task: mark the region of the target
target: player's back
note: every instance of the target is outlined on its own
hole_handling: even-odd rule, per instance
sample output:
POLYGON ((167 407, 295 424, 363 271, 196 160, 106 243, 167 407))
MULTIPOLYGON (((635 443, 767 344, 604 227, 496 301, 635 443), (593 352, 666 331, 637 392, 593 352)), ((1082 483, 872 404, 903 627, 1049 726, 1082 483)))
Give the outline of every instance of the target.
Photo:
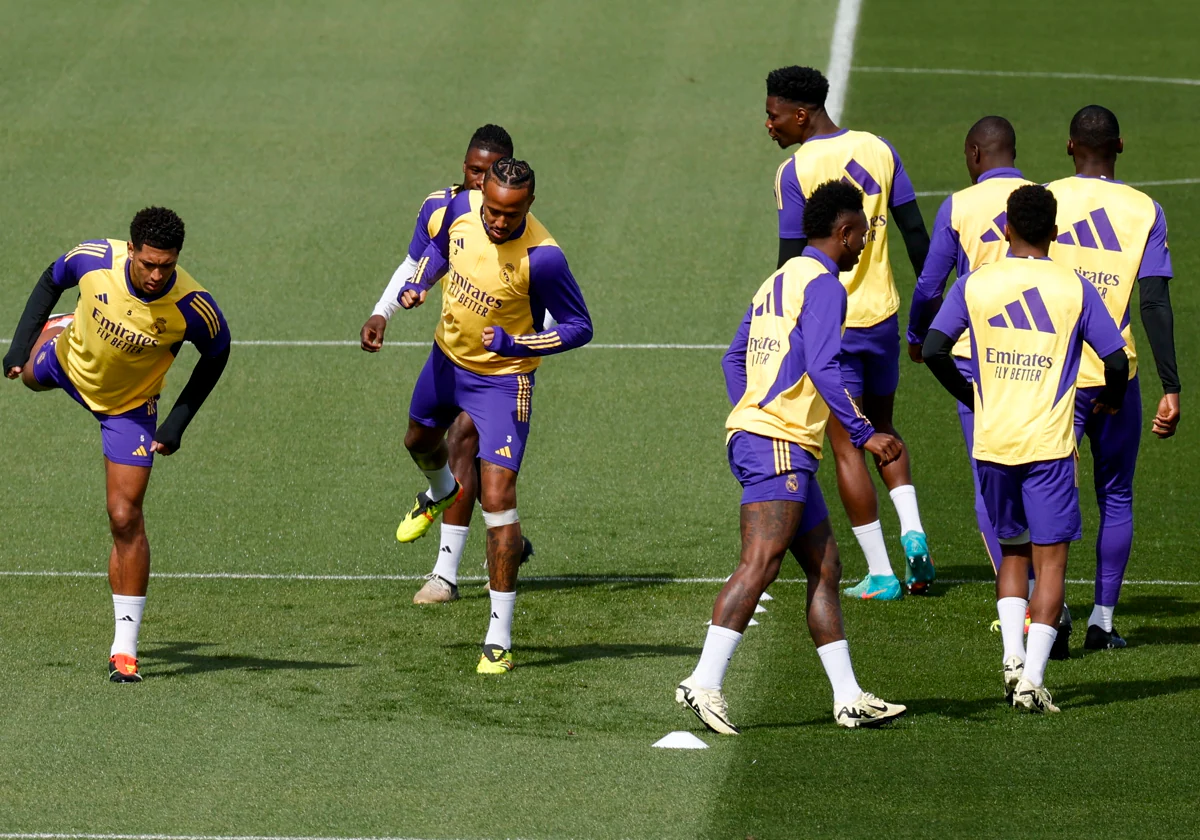
POLYGON ((961 280, 971 333, 975 387, 975 443, 973 455, 976 459, 1004 464, 1021 464, 1067 457, 1074 452, 1073 416, 1075 384, 1081 344, 1077 328, 1084 308, 1082 281, 1071 271, 1047 259, 1008 257, 984 266, 961 280))
POLYGON ((794 153, 790 173, 786 160, 777 178, 794 177, 799 181, 801 193, 806 199, 820 185, 831 180, 844 180, 860 188, 864 195, 864 209, 869 225, 865 248, 855 268, 838 276, 848 293, 846 326, 850 328, 870 327, 881 322, 898 312, 899 300, 887 251, 888 222, 895 176, 899 163, 898 155, 886 141, 867 132, 842 129, 832 134, 811 138, 794 153))
MULTIPOLYGON (((1130 377, 1137 373, 1137 361, 1129 310, 1134 284, 1141 274, 1143 262, 1147 256, 1147 244, 1156 225, 1161 226, 1162 250, 1165 254, 1166 229, 1161 207, 1147 195, 1121 182, 1077 175, 1055 181, 1047 185, 1057 201, 1058 236, 1050 248, 1050 258, 1069 268, 1095 287, 1126 341, 1126 352, 1130 359, 1130 377)), ((1091 348, 1085 348, 1079 383, 1081 387, 1103 386, 1104 382, 1103 364, 1091 348)), ((1171 272, 1168 258, 1165 271, 1171 272)))
MULTIPOLYGON (((792 441, 820 459, 825 426, 831 412, 807 373, 804 342, 799 321, 808 294, 815 281, 823 277, 835 277, 828 266, 807 255, 792 259, 764 281, 752 299, 750 314, 751 319, 745 359, 746 389, 728 417, 726 427, 729 432, 745 431, 777 440, 792 441)), ((842 297, 840 311, 845 312, 844 292, 830 278, 828 287, 818 292, 828 294, 831 288, 842 297)), ((840 324, 829 327, 840 330, 840 324)))

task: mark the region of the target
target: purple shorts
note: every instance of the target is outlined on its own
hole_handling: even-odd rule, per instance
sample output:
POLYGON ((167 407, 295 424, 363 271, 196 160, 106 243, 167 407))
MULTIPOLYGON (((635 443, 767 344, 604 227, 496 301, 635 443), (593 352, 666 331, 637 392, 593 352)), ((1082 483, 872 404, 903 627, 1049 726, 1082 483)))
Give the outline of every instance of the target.
POLYGON ((814 456, 794 443, 777 440, 738 430, 729 441, 727 452, 731 470, 743 488, 742 505, 760 502, 785 501, 805 504, 798 533, 803 535, 828 519, 828 511, 815 475, 819 463, 814 456))
MULTIPOLYGON (((153 462, 153 454, 150 449, 156 431, 157 409, 157 396, 147 401, 144 405, 120 414, 113 415, 91 411, 100 422, 103 454, 106 459, 114 463, 150 468, 153 462)), ((43 345, 34 361, 33 374, 36 381, 43 386, 60 388, 84 407, 88 406, 61 366, 55 348, 57 337, 43 345)))
POLYGON ((1081 536, 1081 516, 1079 503, 1076 456, 1019 465, 1005 465, 979 460, 976 464, 981 493, 991 522, 999 540, 1011 540, 1020 537, 1027 532, 1032 543, 1045 545, 1079 540, 1081 536))
POLYGON ((534 374, 481 375, 456 366, 435 343, 415 385, 410 406, 410 418, 421 425, 436 428, 448 428, 461 411, 467 413, 475 424, 479 438, 479 458, 515 471, 519 471, 529 432, 534 374))
POLYGON ((846 328, 842 337, 840 363, 844 384, 851 396, 857 399, 865 395, 886 396, 895 393, 899 384, 900 338, 897 314, 878 324, 864 328, 846 328))

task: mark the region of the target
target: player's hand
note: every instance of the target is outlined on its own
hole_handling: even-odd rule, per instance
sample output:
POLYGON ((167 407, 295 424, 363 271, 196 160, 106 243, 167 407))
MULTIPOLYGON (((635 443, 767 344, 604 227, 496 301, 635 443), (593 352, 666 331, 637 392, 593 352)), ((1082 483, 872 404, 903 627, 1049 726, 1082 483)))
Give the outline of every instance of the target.
POLYGON ((6 378, 11 379, 17 379, 21 375, 23 367, 19 366, 14 366, 7 369, 5 373, 6 378))
POLYGON ((360 335, 360 345, 362 350, 372 353, 378 352, 383 345, 384 335, 388 322, 382 315, 372 315, 362 327, 360 335))
POLYGON ((167 444, 157 441, 153 441, 150 448, 150 453, 156 453, 163 456, 170 456, 175 450, 167 444))
POLYGON ((876 433, 864 443, 862 449, 879 459, 881 465, 885 465, 899 458, 903 452, 903 444, 901 440, 891 435, 883 433, 876 433))
POLYGON ((908 343, 908 353, 910 358, 914 363, 921 364, 925 364, 922 353, 922 345, 918 343, 908 343))
POLYGON ((1118 413, 1119 407, 1109 406, 1098 399, 1093 401, 1093 406, 1092 413, 1095 415, 1101 414, 1114 415, 1118 413))
POLYGON ((485 349, 491 350, 491 345, 495 337, 496 332, 493 326, 484 327, 482 334, 482 342, 485 349))
POLYGON ((1161 398, 1152 426, 1153 433, 1164 440, 1174 435, 1181 417, 1179 394, 1166 394, 1161 398))
POLYGON ((407 310, 412 309, 421 305, 425 302, 427 292, 423 290, 419 292, 409 289, 401 293, 399 300, 401 307, 407 310))

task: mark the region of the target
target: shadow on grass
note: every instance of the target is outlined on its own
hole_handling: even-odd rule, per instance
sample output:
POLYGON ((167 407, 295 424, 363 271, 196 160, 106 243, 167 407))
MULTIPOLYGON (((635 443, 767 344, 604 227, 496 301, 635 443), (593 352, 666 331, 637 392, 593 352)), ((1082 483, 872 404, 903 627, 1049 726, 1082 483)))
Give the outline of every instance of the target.
MULTIPOLYGON (((677 577, 673 573, 664 571, 651 571, 643 573, 625 575, 615 574, 579 575, 550 575, 540 576, 535 573, 523 574, 519 577, 517 585, 518 591, 551 591, 593 587, 604 587, 614 591, 630 591, 675 584, 677 577)), ((459 583, 464 595, 472 592, 486 596, 484 589, 485 581, 466 580, 459 583)), ((718 584, 707 584, 714 587, 718 584)), ((695 584, 702 587, 706 584, 695 584)))
MULTIPOLYGON (((536 646, 516 645, 516 651, 521 669, 552 666, 603 659, 636 659, 678 656, 698 656, 702 649, 692 646, 641 644, 606 644, 599 643, 559 646, 536 646), (527 654, 535 655, 537 658, 527 659, 527 654)), ((479 645, 456 643, 444 646, 448 649, 468 649, 478 651, 479 645)))
POLYGON ((1127 594, 1120 600, 1117 612, 1119 622, 1120 616, 1169 617, 1175 618, 1192 615, 1200 614, 1200 599, 1183 597, 1174 594, 1156 595, 1137 594, 1131 596, 1127 594))
POLYGON ((166 678, 218 671, 236 670, 253 671, 292 670, 296 671, 335 670, 359 667, 355 664, 265 658, 232 654, 207 654, 199 649, 207 647, 214 647, 217 643, 205 642, 166 642, 146 649, 141 658, 143 662, 151 665, 147 673, 154 678, 166 678), (177 666, 167 670, 161 669, 164 664, 168 666, 177 666))
POLYGON ((1065 703, 1074 708, 1107 705, 1115 703, 1128 702, 1200 690, 1200 676, 1179 676, 1163 679, 1101 681, 1064 685, 1058 692, 1051 688, 1056 704, 1065 703))
MULTIPOLYGON (((1200 645, 1200 626, 1171 627, 1149 626, 1144 626, 1123 634, 1130 646, 1175 645, 1200 645)), ((1084 650, 1083 655, 1091 655, 1101 653, 1107 653, 1107 651, 1088 651, 1084 650)))

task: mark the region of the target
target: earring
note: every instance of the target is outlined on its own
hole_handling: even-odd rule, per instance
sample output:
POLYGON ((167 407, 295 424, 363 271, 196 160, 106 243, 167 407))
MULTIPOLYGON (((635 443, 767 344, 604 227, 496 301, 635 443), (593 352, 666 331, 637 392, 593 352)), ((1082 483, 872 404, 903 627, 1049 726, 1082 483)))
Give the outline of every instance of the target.
POLYGON ((848 247, 848 238, 844 237, 843 240, 843 247, 848 247))

